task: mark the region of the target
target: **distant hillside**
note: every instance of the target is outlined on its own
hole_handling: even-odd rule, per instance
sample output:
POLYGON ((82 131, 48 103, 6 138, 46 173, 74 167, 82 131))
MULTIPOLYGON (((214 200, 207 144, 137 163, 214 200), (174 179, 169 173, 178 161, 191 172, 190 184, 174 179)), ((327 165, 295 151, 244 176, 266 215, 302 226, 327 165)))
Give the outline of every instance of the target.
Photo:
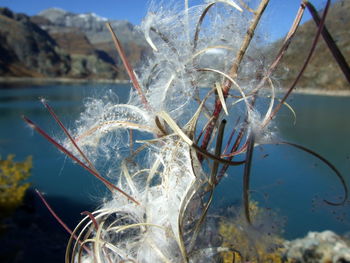
POLYGON ((32 17, 31 20, 41 27, 43 30, 47 31, 58 44, 62 48, 70 52, 84 54, 84 50, 89 51, 88 44, 98 52, 103 59, 116 65, 120 77, 127 78, 118 55, 114 46, 110 33, 105 25, 108 20, 117 34, 131 63, 135 64, 140 61, 142 57, 149 50, 142 34, 134 29, 134 27, 130 22, 121 20, 112 20, 110 21, 106 18, 100 17, 94 13, 82 14, 77 14, 56 8, 51 8, 41 12, 36 16, 32 17), (84 45, 81 40, 84 35, 86 40, 84 45), (74 39, 70 42, 66 40, 74 39), (78 43, 72 43, 79 41, 81 45, 78 43), (75 36, 79 37, 80 42, 75 36))
MULTIPOLYGON (((311 88, 333 90, 339 90, 350 89, 350 86, 330 52, 325 42, 321 37, 312 59, 298 85, 299 88, 311 88)), ((275 73, 274 77, 280 81, 283 87, 288 87, 298 73, 307 55, 316 32, 317 28, 314 21, 308 21, 300 27, 287 52, 280 66, 279 70, 275 73)), ((347 61, 350 65, 350 1, 344 0, 334 3, 329 12, 326 21, 327 27, 347 61)), ((273 49, 278 51, 281 42, 274 44, 273 49)))
MULTIPOLYGON (((37 15, 30 17, 23 14, 17 14, 6 8, 0 8, 0 76, 35 77, 55 77, 97 79, 128 79, 105 24, 108 20, 93 13, 83 14, 76 14, 57 8, 51 8, 43 11, 37 15)), ((301 88, 312 88, 333 90, 350 89, 350 87, 323 40, 321 39, 312 60, 298 85, 301 88)), ((274 77, 280 82, 282 87, 288 87, 299 71, 310 47, 317 28, 312 20, 300 27, 274 77)), ((342 0, 337 2, 331 7, 326 24, 333 37, 349 63, 350 63, 350 0, 342 0)), ((142 34, 136 30, 132 24, 126 21, 109 21, 120 39, 131 64, 135 65, 150 51, 146 43, 142 34)), ((282 44, 280 40, 268 47, 267 57, 272 58, 282 44)))
POLYGON ((0 8, 0 74, 3 76, 22 76, 41 77, 46 76, 53 77, 67 74, 69 71, 69 58, 64 56, 58 52, 56 43, 47 33, 31 22, 29 17, 22 14, 16 14, 5 8, 0 8))
POLYGON ((123 20, 110 20, 106 18, 101 17, 93 13, 81 14, 77 14, 66 11, 62 9, 54 8, 50 8, 39 13, 37 16, 47 19, 51 23, 42 24, 42 28, 50 32, 66 30, 70 28, 75 28, 80 30, 85 33, 87 37, 92 44, 101 43, 111 41, 110 33, 105 25, 106 22, 109 22, 117 33, 119 38, 124 42, 133 42, 140 45, 144 45, 144 39, 142 35, 138 32, 134 30, 134 26, 130 22, 123 20))
MULTIPOLYGON (((29 77, 55 77, 97 79, 127 79, 126 75, 113 45, 110 35, 105 26, 106 19, 101 18, 94 14, 74 14, 58 9, 49 9, 42 12, 37 16, 30 17, 23 14, 17 14, 6 8, 0 8, 0 76, 29 77)), ((120 38, 132 63, 138 62, 147 48, 141 45, 142 36, 133 30, 133 26, 129 23, 124 21, 111 21, 112 25, 120 38)))

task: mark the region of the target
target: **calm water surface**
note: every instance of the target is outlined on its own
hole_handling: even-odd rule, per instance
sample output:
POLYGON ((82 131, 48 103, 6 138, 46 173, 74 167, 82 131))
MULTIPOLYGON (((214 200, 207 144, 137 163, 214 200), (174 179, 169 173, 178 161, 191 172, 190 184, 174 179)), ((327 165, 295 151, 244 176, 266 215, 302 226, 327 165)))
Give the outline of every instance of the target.
MULTIPOLYGON (((127 85, 108 84, 36 85, 17 86, 0 84, 0 155, 4 157, 11 153, 15 154, 17 160, 23 160, 27 155, 32 155, 34 164, 31 180, 32 188, 37 188, 60 201, 56 205, 56 210, 67 213, 62 204, 72 202, 88 206, 97 205, 105 188, 89 174, 68 160, 43 138, 27 127, 20 116, 25 115, 38 124, 52 135, 60 138, 63 134, 40 102, 39 97, 46 98, 67 127, 71 127, 83 109, 83 102, 87 96, 101 96, 110 89, 117 93, 121 104, 126 102, 129 90, 127 85)), ((252 197, 265 207, 272 207, 278 211, 279 220, 287 222, 284 227, 286 238, 293 238, 303 235, 312 230, 317 231, 331 229, 340 233, 350 231, 350 223, 349 204, 345 207, 331 207, 324 204, 323 199, 336 200, 343 194, 341 187, 331 170, 312 156, 285 145, 270 145, 256 148, 252 172, 252 197)), ((294 95, 289 102, 295 110, 297 115, 296 125, 293 125, 293 118, 291 112, 285 109, 281 111, 277 123, 280 138, 309 147, 325 157, 337 166, 349 183, 350 165, 350 116, 350 97, 332 97, 309 95, 294 95)), ((216 207, 222 207, 239 202, 241 194, 241 179, 237 170, 231 170, 218 189, 215 201, 216 207)), ((77 206, 76 210, 69 212, 78 214, 83 210, 77 206)))

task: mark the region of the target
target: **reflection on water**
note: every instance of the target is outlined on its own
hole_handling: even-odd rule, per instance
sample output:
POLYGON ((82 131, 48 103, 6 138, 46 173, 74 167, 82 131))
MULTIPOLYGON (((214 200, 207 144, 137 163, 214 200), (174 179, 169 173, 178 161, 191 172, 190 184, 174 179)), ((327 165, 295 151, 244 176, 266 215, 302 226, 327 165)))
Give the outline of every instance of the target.
MULTIPOLYGON (((20 116, 26 115, 55 137, 61 137, 62 133, 39 101, 41 97, 46 98, 66 125, 70 128, 83 109, 83 102, 87 96, 102 96, 109 88, 117 93, 121 103, 126 102, 129 89, 128 85, 105 84, 43 85, 27 85, 15 88, 1 84, 0 88, 0 154, 3 156, 13 152, 20 159, 33 154, 34 166, 32 180, 33 186, 51 195, 73 200, 79 203, 97 203, 105 187, 81 168, 71 163, 51 145, 25 125, 20 116)), ((252 197, 262 205, 276 209, 282 218, 286 218, 286 237, 291 238, 303 235, 308 231, 330 229, 343 233, 350 230, 349 207, 330 207, 325 205, 322 199, 336 200, 343 194, 341 186, 330 169, 314 157, 285 145, 258 146, 255 152, 252 173, 252 197)), ((285 140, 304 145, 321 154, 337 166, 349 183, 350 161, 350 141, 348 137, 350 133, 350 120, 348 114, 350 110, 350 98, 301 95, 294 95, 289 102, 297 113, 297 123, 293 126, 293 115, 286 108, 281 111, 276 121, 279 131, 279 136, 285 140)), ((216 191, 215 203, 217 207, 226 207, 240 202, 241 198, 242 181, 240 168, 233 168, 216 191)))

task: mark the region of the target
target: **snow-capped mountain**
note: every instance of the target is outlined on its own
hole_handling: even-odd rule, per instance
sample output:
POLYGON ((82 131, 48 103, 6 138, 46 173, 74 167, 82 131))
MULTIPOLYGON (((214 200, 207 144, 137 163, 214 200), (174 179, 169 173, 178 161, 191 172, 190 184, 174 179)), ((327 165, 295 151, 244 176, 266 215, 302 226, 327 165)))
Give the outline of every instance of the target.
POLYGON ((49 8, 32 17, 31 20, 38 25, 50 35, 56 42, 60 48, 71 54, 83 54, 87 55, 93 53, 97 53, 100 58, 109 63, 115 65, 120 73, 119 77, 126 77, 120 60, 116 53, 115 47, 110 33, 106 26, 106 22, 109 22, 116 33, 119 39, 122 43, 125 51, 132 64, 135 64, 140 61, 143 55, 149 49, 143 35, 135 29, 134 25, 127 21, 123 20, 109 20, 94 13, 77 14, 58 8, 49 8))
POLYGON ((127 42, 131 41, 135 42, 139 44, 144 43, 143 36, 135 30, 133 25, 129 22, 124 20, 110 20, 93 13, 77 14, 70 12, 64 10, 59 8, 49 8, 39 13, 38 16, 43 17, 50 21, 50 24, 46 25, 41 25, 42 28, 50 32, 62 31, 63 28, 77 28, 84 32, 89 40, 92 44, 101 43, 108 41, 110 41, 110 34, 105 25, 107 21, 111 23, 112 26, 117 33, 119 37, 123 42, 127 42))

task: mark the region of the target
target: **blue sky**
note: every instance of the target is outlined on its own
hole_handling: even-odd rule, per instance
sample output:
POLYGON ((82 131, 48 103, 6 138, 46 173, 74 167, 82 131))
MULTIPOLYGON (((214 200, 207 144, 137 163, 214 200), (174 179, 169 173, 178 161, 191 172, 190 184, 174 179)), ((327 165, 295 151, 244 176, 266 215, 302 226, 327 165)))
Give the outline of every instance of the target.
MULTIPOLYGON (((127 20, 135 24, 139 24, 147 12, 148 0, 100 0, 96 1, 82 0, 0 0, 0 6, 6 6, 16 12, 20 12, 32 15, 36 14, 45 9, 52 7, 57 7, 76 13, 82 13, 93 12, 101 16, 111 19, 127 20)), ((298 9, 301 0, 270 0, 270 5, 265 15, 265 23, 273 39, 280 37, 288 30, 293 20, 295 14, 298 9)), ((318 9, 325 5, 326 0, 313 0, 312 2, 318 9)), ((190 4, 196 4, 201 3, 201 0, 189 0, 190 4)), ((307 14, 305 20, 311 17, 307 14)))

